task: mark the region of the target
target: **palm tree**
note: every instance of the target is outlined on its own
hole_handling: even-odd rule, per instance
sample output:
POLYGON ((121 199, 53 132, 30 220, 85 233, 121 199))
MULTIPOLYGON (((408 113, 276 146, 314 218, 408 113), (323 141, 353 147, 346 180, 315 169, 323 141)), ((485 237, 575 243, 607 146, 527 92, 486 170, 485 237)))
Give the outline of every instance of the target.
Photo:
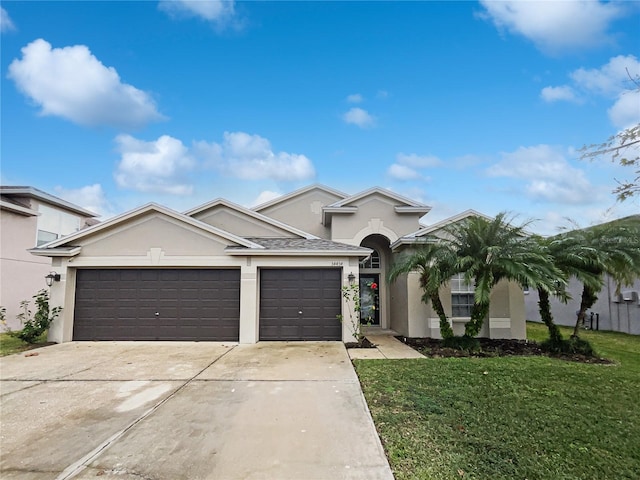
POLYGON ((443 339, 454 337, 453 331, 445 313, 439 294, 440 287, 444 284, 456 273, 453 269, 455 264, 455 256, 448 243, 435 238, 430 239, 415 252, 403 256, 395 263, 389 275, 389 280, 394 281, 402 274, 417 271, 419 275, 419 283, 424 292, 422 299, 426 305, 430 301, 439 318, 440 333, 443 339))
POLYGON ((600 265, 600 260, 596 254, 596 249, 584 245, 581 236, 572 235, 570 231, 550 237, 532 237, 544 251, 551 256, 554 264, 561 273, 563 281, 555 284, 553 289, 549 290, 548 285, 539 285, 537 289, 538 295, 538 307, 542 321, 547 326, 552 343, 559 344, 563 339, 559 329, 554 321, 550 306, 549 295, 554 295, 565 303, 571 299, 565 287, 570 278, 575 277, 585 285, 597 290, 602 289, 602 278, 593 273, 600 265))
POLYGON ((464 273, 466 283, 475 283, 474 302, 471 309, 471 319, 465 326, 465 336, 474 337, 478 334, 489 311, 491 290, 501 280, 517 281, 520 285, 552 291, 556 288, 556 282, 564 283, 563 277, 554 265, 550 256, 539 244, 529 237, 525 230, 530 222, 517 226, 512 226, 506 212, 501 212, 492 221, 482 217, 468 217, 466 221, 451 225, 446 230, 450 238, 450 244, 457 257, 454 270, 464 273))
POLYGON ((635 216, 622 220, 571 232, 585 248, 589 249, 596 260, 590 267, 590 274, 599 279, 599 285, 592 282, 583 282, 583 288, 580 305, 572 337, 579 337, 579 326, 584 323, 586 312, 597 300, 597 295, 603 285, 603 277, 605 273, 611 276, 617 284, 617 294, 622 285, 632 283, 634 279, 640 276, 640 217, 635 216))

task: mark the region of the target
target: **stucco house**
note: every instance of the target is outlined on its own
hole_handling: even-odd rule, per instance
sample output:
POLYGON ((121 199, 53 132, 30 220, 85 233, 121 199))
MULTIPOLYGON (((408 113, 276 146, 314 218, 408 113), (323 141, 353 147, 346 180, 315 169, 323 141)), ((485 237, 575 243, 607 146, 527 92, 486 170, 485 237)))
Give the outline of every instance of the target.
POLYGON ((0 186, 0 305, 6 308, 7 326, 13 329, 21 328, 16 316, 20 313, 19 306, 21 301, 28 300, 41 289, 46 288, 44 277, 51 271, 51 259, 44 257, 36 257, 30 254, 28 250, 82 229, 95 223, 96 214, 69 202, 32 187, 26 186, 0 186))
MULTIPOLYGON (((353 340, 353 331, 349 321, 340 322, 338 315, 348 319, 352 305, 342 296, 343 286, 360 285, 363 313, 375 328, 390 329, 410 337, 439 336, 437 316, 422 301, 416 273, 405 275, 391 285, 385 280, 395 255, 412 248, 427 234, 439 231, 447 222, 424 228, 419 221, 431 208, 382 188, 373 188, 351 196, 323 185, 312 185, 248 210, 221 198, 182 213, 151 203, 89 228, 31 250, 34 255, 52 258, 52 267, 61 277, 51 288, 52 302, 63 307, 62 317, 51 326, 50 339, 59 342, 75 340, 215 340, 254 343, 261 340, 353 340)), ((524 295, 518 286, 506 282, 494 288, 491 313, 480 335, 498 338, 525 338, 524 295)), ((461 332, 468 317, 468 287, 455 279, 441 291, 456 331, 461 332)), ((473 212, 468 212, 450 221, 458 221, 473 212)))
MULTIPOLYGON (((636 278, 631 284, 618 286, 614 279, 608 275, 604 275, 604 284, 602 289, 598 294, 598 299, 587 313, 586 327, 595 329, 615 331, 640 335, 640 278, 636 278), (594 316, 591 322, 591 312, 594 316)), ((551 308, 556 324, 568 326, 574 326, 576 322, 583 286, 578 280, 572 277, 567 288, 572 299, 565 304, 553 296, 550 300, 551 308)), ((539 297, 536 290, 526 292, 525 299, 526 319, 541 322, 538 306, 539 297)), ((640 214, 627 217, 602 224, 606 225, 621 221, 628 221, 640 223, 640 214)))

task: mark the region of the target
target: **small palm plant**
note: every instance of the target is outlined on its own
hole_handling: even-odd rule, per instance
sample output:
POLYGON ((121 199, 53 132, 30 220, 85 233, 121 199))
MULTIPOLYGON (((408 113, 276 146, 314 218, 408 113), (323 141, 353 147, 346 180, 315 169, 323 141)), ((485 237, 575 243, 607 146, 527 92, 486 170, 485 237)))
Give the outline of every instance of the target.
POLYGON ((450 237, 451 248, 456 254, 455 270, 464 274, 466 282, 475 284, 474 297, 470 320, 465 326, 465 336, 475 337, 479 332, 490 308, 490 294, 493 287, 502 280, 514 281, 523 286, 550 291, 555 289, 558 282, 564 284, 565 280, 554 264, 549 254, 527 235, 526 228, 530 222, 514 227, 504 211, 491 220, 479 216, 466 218, 466 221, 451 225, 445 230, 450 237))
POLYGON ((439 295, 439 289, 456 273, 454 269, 455 261, 455 255, 448 242, 432 238, 432 242, 423 244, 416 252, 402 256, 393 267, 389 275, 389 280, 394 281, 402 274, 415 271, 419 273, 419 282, 423 292, 422 301, 427 304, 431 302, 433 308, 439 318, 440 333, 443 339, 450 338, 454 335, 439 295))

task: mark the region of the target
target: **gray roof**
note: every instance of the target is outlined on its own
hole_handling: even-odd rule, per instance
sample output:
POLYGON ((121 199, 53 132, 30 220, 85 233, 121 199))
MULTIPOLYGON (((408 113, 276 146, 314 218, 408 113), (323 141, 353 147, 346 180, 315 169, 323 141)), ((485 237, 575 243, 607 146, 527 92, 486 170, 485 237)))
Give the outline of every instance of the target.
POLYGON ((33 198, 37 199, 68 210, 86 217, 97 217, 98 215, 77 205, 33 187, 29 186, 14 186, 0 185, 0 195, 8 197, 13 196, 19 196, 33 198))
MULTIPOLYGON (((262 246, 267 250, 272 250, 319 251, 348 251, 357 254, 368 255, 371 251, 364 247, 345 244, 324 239, 285 238, 246 237, 246 239, 262 246)), ((227 249, 245 248, 232 246, 227 249)))

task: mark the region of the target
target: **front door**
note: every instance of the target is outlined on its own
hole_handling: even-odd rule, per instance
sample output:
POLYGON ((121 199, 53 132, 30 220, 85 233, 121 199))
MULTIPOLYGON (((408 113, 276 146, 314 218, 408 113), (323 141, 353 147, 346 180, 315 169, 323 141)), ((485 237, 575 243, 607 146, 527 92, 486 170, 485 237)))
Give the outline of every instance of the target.
POLYGON ((379 306, 379 274, 362 274, 361 272, 359 285, 360 289, 360 312, 361 324, 366 325, 380 325, 379 306))

